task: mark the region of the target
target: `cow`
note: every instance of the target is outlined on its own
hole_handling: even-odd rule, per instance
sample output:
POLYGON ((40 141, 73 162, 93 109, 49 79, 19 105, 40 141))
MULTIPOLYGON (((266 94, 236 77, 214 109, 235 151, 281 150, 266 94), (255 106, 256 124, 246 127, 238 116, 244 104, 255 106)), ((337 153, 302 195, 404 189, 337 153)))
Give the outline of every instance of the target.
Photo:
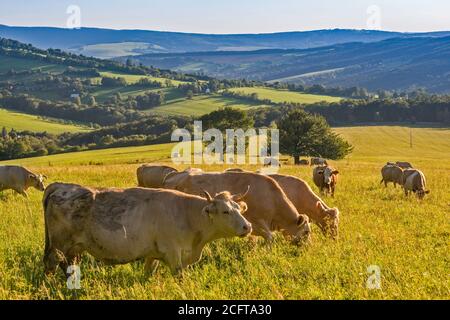
POLYGON ((253 235, 262 237, 268 242, 273 241, 273 231, 282 231, 287 238, 291 238, 294 244, 300 244, 309 242, 311 230, 308 216, 300 214, 281 188, 272 178, 255 173, 245 172, 205 173, 196 172, 192 172, 187 174, 183 173, 177 174, 173 174, 165 179, 164 187, 198 195, 204 190, 211 192, 217 192, 221 188, 236 193, 248 186, 248 192, 241 198, 248 204, 248 209, 244 217, 253 225, 253 235))
POLYGON ((163 184, 163 181, 166 175, 173 172, 178 172, 176 169, 169 166, 161 165, 143 165, 137 169, 137 178, 139 187, 154 188, 161 188, 163 184))
POLYGON ((145 271, 154 271, 159 260, 165 262, 175 276, 187 266, 200 260, 203 248, 208 243, 217 239, 237 236, 244 237, 252 232, 251 224, 241 215, 246 209, 246 204, 239 201, 239 197, 223 191, 212 197, 209 193, 204 192, 205 197, 196 196, 173 190, 139 188, 123 189, 95 189, 73 184, 55 183, 49 186, 44 193, 43 202, 45 221, 45 243, 44 262, 46 274, 50 275, 56 272, 59 265, 65 272, 68 266, 75 265, 83 252, 87 252, 97 259, 109 265, 124 264, 146 258, 145 271))
POLYGON ((307 166, 310 165, 310 161, 306 159, 302 159, 299 161, 299 165, 303 165, 307 166))
POLYGON ((311 158, 310 165, 311 166, 317 165, 318 166, 328 166, 328 164, 326 160, 322 158, 317 158, 317 157, 315 158, 311 158))
POLYGON ((335 190, 337 182, 337 178, 339 171, 332 168, 328 166, 319 166, 314 168, 313 173, 313 180, 315 184, 319 189, 321 194, 331 194, 332 197, 334 197, 335 190))
POLYGON ((304 213, 320 228, 325 235, 330 235, 333 239, 337 239, 338 235, 339 219, 340 214, 338 208, 330 208, 325 204, 323 200, 319 198, 305 181, 296 177, 276 174, 268 175, 277 182, 297 209, 299 213, 304 213))
POLYGON ((415 193, 418 198, 423 199, 425 195, 430 193, 430 191, 426 189, 426 179, 424 174, 420 170, 414 169, 407 169, 403 171, 402 180, 402 184, 407 197, 411 192, 415 193))
POLYGON ((388 183, 392 182, 396 188, 397 184, 402 186, 403 184, 402 180, 403 170, 402 168, 396 165, 385 165, 382 169, 381 171, 382 179, 380 183, 384 183, 386 188, 388 185, 388 183))
POLYGON ((17 166, 0 166, 0 191, 11 189, 26 198, 28 198, 27 190, 32 187, 40 191, 44 191, 45 189, 44 180, 48 178, 41 174, 36 174, 27 169, 23 167, 17 166))
POLYGON ((408 162, 402 162, 398 161, 397 160, 396 165, 403 169, 408 169, 413 168, 412 164, 408 162))

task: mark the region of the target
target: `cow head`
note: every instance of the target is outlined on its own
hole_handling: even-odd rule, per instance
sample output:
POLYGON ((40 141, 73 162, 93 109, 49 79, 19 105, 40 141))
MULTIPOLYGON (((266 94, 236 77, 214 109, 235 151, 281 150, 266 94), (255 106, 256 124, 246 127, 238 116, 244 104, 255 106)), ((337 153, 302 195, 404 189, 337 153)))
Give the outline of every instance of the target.
POLYGON ((337 239, 338 235, 339 219, 340 214, 338 208, 326 208, 319 200, 316 205, 317 208, 321 214, 322 220, 318 222, 318 224, 324 234, 330 235, 333 239, 337 239))
POLYGON ((416 195, 418 198, 418 199, 422 200, 425 196, 425 195, 430 193, 430 191, 428 190, 417 190, 419 191, 415 191, 416 195))
POLYGON ((323 176, 323 180, 325 185, 329 186, 331 184, 332 180, 332 176, 335 175, 339 174, 339 171, 335 170, 330 167, 322 167, 324 168, 320 168, 317 172, 319 175, 323 176))
POLYGON ((40 191, 44 191, 45 189, 44 180, 48 178, 44 175, 38 174, 30 174, 29 177, 29 181, 31 182, 31 186, 35 188, 40 191))
POLYGON ((296 233, 292 240, 294 244, 298 245, 304 243, 310 242, 311 238, 311 227, 309 217, 301 213, 298 217, 297 222, 297 226, 296 233))
POLYGON ((252 225, 241 215, 247 211, 247 206, 245 202, 240 201, 247 193, 243 195, 232 195, 227 191, 219 193, 213 198, 207 191, 203 191, 209 204, 203 209, 203 213, 208 216, 221 236, 228 237, 239 236, 244 237, 252 232, 252 225))

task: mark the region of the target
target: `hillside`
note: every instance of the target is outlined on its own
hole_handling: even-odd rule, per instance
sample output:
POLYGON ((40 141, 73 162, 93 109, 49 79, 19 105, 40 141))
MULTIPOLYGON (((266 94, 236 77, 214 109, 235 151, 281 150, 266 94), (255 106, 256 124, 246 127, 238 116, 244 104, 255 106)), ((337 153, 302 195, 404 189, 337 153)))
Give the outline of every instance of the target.
POLYGON ((429 37, 419 37, 415 38, 399 38, 370 43, 350 43, 305 50, 262 50, 247 52, 211 52, 164 54, 149 54, 133 58, 143 64, 187 72, 200 72, 214 77, 225 78, 243 78, 260 81, 298 83, 309 85, 320 84, 334 87, 338 86, 347 87, 357 86, 366 88, 370 90, 412 90, 418 88, 424 88, 432 92, 441 93, 450 92, 450 37, 437 38, 429 37))
MULTIPOLYGON (((246 34, 228 35, 200 34, 138 30, 115 30, 94 28, 66 29, 47 27, 17 27, 0 25, 0 37, 5 37, 32 44, 40 48, 56 48, 86 55, 107 58, 156 52, 174 52, 248 50, 275 48, 308 48, 356 41, 361 42, 378 41, 403 35, 393 32, 346 30, 323 30, 303 32, 292 32, 265 34, 246 34)), ((436 33, 437 37, 442 34, 436 33)))
POLYGON ((23 131, 46 132, 54 134, 58 134, 66 132, 77 132, 88 131, 89 129, 85 127, 66 124, 61 123, 47 119, 43 119, 36 116, 20 113, 9 111, 4 109, 0 109, 0 128, 4 127, 8 130, 13 129, 17 131, 23 131))

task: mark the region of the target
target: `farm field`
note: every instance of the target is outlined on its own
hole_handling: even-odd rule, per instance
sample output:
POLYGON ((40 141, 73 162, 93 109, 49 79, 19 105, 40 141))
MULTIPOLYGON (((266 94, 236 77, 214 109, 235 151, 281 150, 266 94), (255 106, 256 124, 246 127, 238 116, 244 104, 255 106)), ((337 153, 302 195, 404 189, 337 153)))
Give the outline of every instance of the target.
MULTIPOLYGON (((48 278, 43 275, 42 257, 44 244, 44 226, 40 192, 32 190, 28 201, 7 191, 0 196, 0 299, 448 299, 450 290, 449 227, 448 211, 450 203, 450 188, 449 128, 413 128, 413 149, 409 145, 409 128, 394 126, 367 126, 334 129, 354 143, 355 151, 348 159, 332 163, 341 172, 335 198, 325 198, 325 202, 340 209, 341 215, 339 240, 335 241, 325 238, 313 226, 313 242, 307 247, 297 248, 278 236, 272 246, 246 239, 219 240, 207 246, 201 261, 186 270, 182 278, 174 278, 163 264, 153 276, 148 277, 144 275, 142 262, 112 267, 102 265, 85 254, 81 267, 81 290, 75 291, 67 290, 63 274, 48 278), (425 173, 431 194, 422 201, 405 197, 399 188, 395 189, 391 186, 387 189, 380 185, 380 170, 385 161, 408 160, 425 173), (365 286, 369 276, 367 268, 373 264, 381 268, 381 290, 370 290, 365 286)), ((100 187, 130 187, 136 185, 135 171, 140 162, 168 162, 172 144, 162 145, 92 151, 5 162, 23 165, 49 176, 49 182, 62 181, 100 187)), ((281 167, 281 173, 296 175, 311 183, 311 167, 288 166, 281 167)), ((223 170, 225 166, 199 166, 208 171, 223 170)), ((242 166, 250 170, 257 170, 257 166, 242 166)), ((188 166, 175 166, 182 170, 188 166)))
POLYGON ((247 87, 243 88, 233 88, 228 91, 235 92, 241 92, 247 94, 257 93, 260 99, 268 99, 275 103, 291 102, 294 103, 311 104, 324 101, 329 102, 338 102, 342 100, 342 98, 329 96, 318 95, 287 91, 288 90, 281 90, 269 88, 255 87, 247 87))
POLYGON ((0 73, 5 73, 12 69, 16 71, 24 71, 41 69, 43 72, 58 73, 63 72, 66 68, 66 66, 53 64, 42 61, 32 60, 34 59, 20 58, 12 57, 0 55, 1 62, 0 67, 0 73))
POLYGON ((151 109, 150 112, 165 114, 181 115, 188 116, 200 116, 224 107, 229 107, 241 109, 247 109, 255 107, 261 107, 266 106, 256 104, 252 105, 247 102, 243 102, 237 99, 228 98, 217 95, 208 96, 204 95, 202 96, 194 96, 192 100, 186 99, 172 103, 168 103, 151 109))
POLYGON ((175 87, 186 82, 181 81, 168 79, 143 75, 134 75, 126 74, 115 72, 100 72, 101 76, 104 77, 114 77, 112 78, 122 77, 126 80, 128 84, 132 84, 136 83, 142 78, 146 78, 152 81, 157 81, 161 83, 165 84, 167 80, 170 81, 171 85, 175 87))
POLYGON ((17 131, 25 131, 42 132, 46 131, 46 132, 54 134, 58 134, 66 132, 77 132, 86 131, 90 130, 86 127, 72 125, 55 122, 46 119, 42 119, 37 116, 20 113, 7 110, 3 109, 0 109, 0 128, 6 127, 9 131, 13 128, 17 131))

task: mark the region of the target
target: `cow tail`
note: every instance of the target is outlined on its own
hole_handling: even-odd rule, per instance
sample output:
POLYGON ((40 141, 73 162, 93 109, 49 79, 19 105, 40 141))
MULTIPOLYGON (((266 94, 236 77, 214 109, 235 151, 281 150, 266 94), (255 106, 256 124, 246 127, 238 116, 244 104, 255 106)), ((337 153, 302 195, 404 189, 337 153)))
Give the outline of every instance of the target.
POLYGON ((50 199, 50 197, 56 190, 54 183, 46 188, 43 198, 44 217, 44 221, 45 229, 44 228, 45 236, 45 242, 44 257, 46 258, 50 252, 50 242, 48 228, 47 217, 48 213, 47 211, 50 199))
POLYGON ((141 174, 143 170, 143 167, 142 166, 137 169, 137 174, 138 186, 140 187, 144 187, 144 182, 142 180, 142 174, 141 174))

